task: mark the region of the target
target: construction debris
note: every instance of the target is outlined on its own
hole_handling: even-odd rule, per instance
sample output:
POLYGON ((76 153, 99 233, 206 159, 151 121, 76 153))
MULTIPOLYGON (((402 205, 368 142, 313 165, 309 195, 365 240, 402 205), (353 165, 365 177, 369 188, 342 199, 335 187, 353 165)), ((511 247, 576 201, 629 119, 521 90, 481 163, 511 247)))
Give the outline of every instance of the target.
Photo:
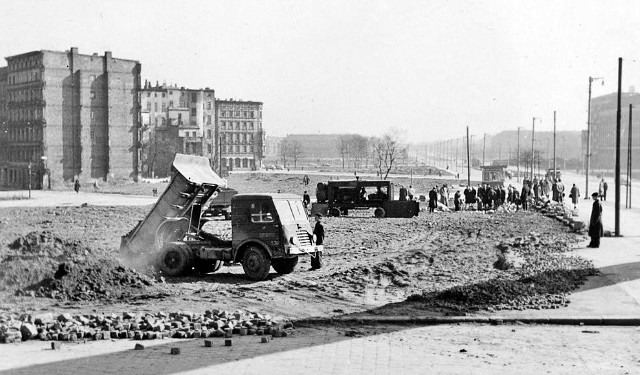
POLYGON ((225 311, 214 309, 201 314, 185 311, 168 314, 161 312, 155 314, 143 313, 104 314, 72 315, 67 313, 61 314, 54 318, 52 313, 34 315, 0 316, 0 342, 9 343, 18 341, 37 340, 73 341, 81 339, 101 340, 106 339, 124 339, 145 340, 170 338, 198 338, 221 337, 230 337, 234 334, 257 335, 259 330, 264 334, 270 334, 276 337, 287 337, 293 328, 292 323, 283 319, 275 319, 268 315, 238 311, 232 313, 225 311))

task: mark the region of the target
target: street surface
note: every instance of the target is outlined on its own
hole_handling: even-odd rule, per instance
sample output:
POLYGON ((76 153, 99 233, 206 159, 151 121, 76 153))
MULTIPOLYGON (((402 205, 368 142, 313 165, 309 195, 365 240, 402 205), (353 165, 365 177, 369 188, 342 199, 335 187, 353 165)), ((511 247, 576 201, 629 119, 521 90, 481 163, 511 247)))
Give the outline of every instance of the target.
POLYGON ((411 326, 395 326, 309 327, 296 329, 293 336, 273 339, 267 344, 261 344, 259 338, 254 336, 233 337, 233 347, 224 347, 224 339, 215 339, 213 348, 204 347, 203 340, 165 340, 141 341, 125 340, 64 344, 61 351, 51 351, 48 342, 28 342, 20 344, 0 345, 0 374, 24 374, 45 373, 51 375, 74 374, 248 374, 273 375, 292 374, 390 374, 594 374, 636 374, 640 372, 640 331, 634 327, 614 327, 503 325, 497 326, 468 324, 419 327, 411 326), (181 355, 169 355, 171 347, 181 348, 181 355), (142 351, 132 350, 137 341, 147 347, 142 351))

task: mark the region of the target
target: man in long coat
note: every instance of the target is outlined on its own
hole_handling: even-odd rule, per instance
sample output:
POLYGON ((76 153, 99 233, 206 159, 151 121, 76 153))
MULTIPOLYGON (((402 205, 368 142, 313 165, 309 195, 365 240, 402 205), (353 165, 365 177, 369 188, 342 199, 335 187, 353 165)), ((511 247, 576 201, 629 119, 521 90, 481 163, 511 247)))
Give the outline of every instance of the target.
POLYGON ((594 248, 598 248, 600 244, 600 239, 603 235, 602 214, 602 205, 598 198, 598 193, 594 192, 592 195, 594 202, 592 207, 592 211, 589 225, 588 234, 592 239, 587 247, 594 248))
POLYGON ((437 186, 434 186, 429 192, 428 197, 429 195, 429 212, 434 212, 434 211, 437 206, 437 186))

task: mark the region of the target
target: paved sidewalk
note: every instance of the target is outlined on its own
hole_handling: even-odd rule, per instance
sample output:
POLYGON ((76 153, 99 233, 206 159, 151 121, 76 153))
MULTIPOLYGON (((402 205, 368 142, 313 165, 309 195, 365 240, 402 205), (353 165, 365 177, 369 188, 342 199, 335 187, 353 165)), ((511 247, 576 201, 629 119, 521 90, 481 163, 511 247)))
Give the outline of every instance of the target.
POLYGON ((0 345, 0 374, 227 374, 258 374, 262 375, 303 374, 523 374, 558 373, 587 374, 636 374, 640 372, 640 357, 637 352, 640 342, 640 331, 631 327, 602 327, 597 329, 573 326, 563 327, 536 325, 508 325, 496 326, 466 324, 421 327, 409 326, 329 327, 313 327, 297 329, 291 337, 274 339, 269 344, 261 344, 256 336, 233 337, 233 347, 224 347, 224 339, 214 339, 214 347, 204 347, 202 339, 140 341, 147 347, 142 351, 132 350, 136 342, 132 340, 103 341, 64 345, 60 351, 49 350, 49 342, 30 342, 0 345), (181 348, 181 355, 169 355, 171 347, 181 348))

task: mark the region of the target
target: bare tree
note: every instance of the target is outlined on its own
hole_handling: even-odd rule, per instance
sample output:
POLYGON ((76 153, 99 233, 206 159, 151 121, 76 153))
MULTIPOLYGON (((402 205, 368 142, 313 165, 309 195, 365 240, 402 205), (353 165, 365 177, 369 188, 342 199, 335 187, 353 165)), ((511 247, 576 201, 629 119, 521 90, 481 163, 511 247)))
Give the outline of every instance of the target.
POLYGON ((287 160, 291 154, 291 149, 292 145, 289 139, 285 138, 281 141, 280 148, 280 156, 283 162, 284 169, 287 165, 287 160))
POLYGON ((294 162, 294 167, 297 167, 297 161, 303 154, 303 148, 301 142, 298 140, 292 140, 291 142, 290 140, 290 145, 289 149, 290 155, 294 162))
POLYGON ((342 159, 342 167, 344 170, 345 166, 345 160, 348 158, 350 150, 350 135, 342 135, 339 137, 338 144, 338 151, 342 159))
POLYGON ((374 155, 374 166, 378 169, 379 175, 386 180, 390 172, 393 167, 403 155, 406 149, 406 145, 402 141, 404 132, 396 128, 392 128, 380 138, 375 140, 372 148, 374 155))

